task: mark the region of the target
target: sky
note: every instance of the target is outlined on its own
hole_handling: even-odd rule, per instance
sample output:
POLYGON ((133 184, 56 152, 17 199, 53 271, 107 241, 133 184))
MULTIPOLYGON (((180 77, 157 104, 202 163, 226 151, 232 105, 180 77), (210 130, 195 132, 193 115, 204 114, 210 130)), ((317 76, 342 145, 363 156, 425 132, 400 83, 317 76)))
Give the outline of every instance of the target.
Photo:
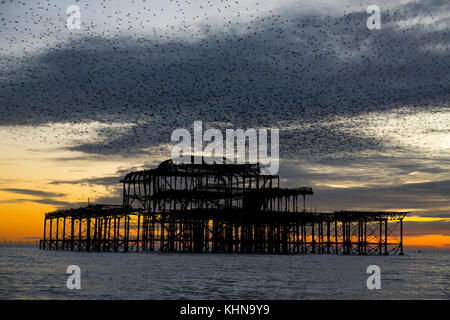
POLYGON ((229 0, 153 1, 149 0, 95 1, 19 1, 3 0, 0 4, 0 240, 22 241, 40 239, 42 232, 44 213, 60 208, 82 206, 91 203, 121 203, 121 187, 118 182, 128 171, 154 167, 163 160, 170 158, 172 131, 178 128, 192 130, 194 121, 202 120, 206 128, 275 128, 280 130, 280 176, 283 187, 312 186, 315 193, 307 205, 320 211, 349 210, 397 210, 410 212, 405 221, 405 245, 414 248, 450 248, 450 30, 450 2, 443 0, 393 1, 241 1, 229 0), (368 5, 378 5, 381 10, 381 29, 369 30, 366 26, 368 5), (66 8, 72 4, 80 7, 81 29, 68 29, 66 8))

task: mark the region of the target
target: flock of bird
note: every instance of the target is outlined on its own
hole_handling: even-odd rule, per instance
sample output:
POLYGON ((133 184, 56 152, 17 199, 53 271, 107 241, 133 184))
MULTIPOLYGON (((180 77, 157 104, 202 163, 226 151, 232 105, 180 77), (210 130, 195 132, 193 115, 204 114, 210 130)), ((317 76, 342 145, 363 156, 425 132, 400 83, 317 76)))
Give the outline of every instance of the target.
POLYGON ((449 23, 438 14, 450 8, 444 3, 427 11, 408 5, 382 11, 382 30, 370 30, 365 26, 368 15, 363 7, 345 13, 324 15, 303 13, 286 7, 266 11, 263 1, 247 8, 238 0, 211 1, 170 1, 167 6, 155 7, 151 1, 133 0, 126 6, 105 0, 98 7, 88 1, 72 1, 81 8, 82 30, 67 30, 65 23, 68 16, 60 2, 45 0, 36 2, 2 0, 0 7, 0 73, 0 126, 23 125, 35 126, 51 123, 85 123, 93 122, 133 124, 129 129, 101 128, 99 140, 78 142, 72 149, 94 154, 138 154, 150 147, 169 143, 172 131, 180 127, 192 130, 193 120, 203 120, 205 127, 226 128, 280 128, 280 155, 285 158, 319 158, 350 155, 383 148, 382 141, 373 137, 359 137, 353 130, 352 117, 368 112, 381 112, 407 106, 412 111, 432 105, 448 108, 450 88, 449 23), (152 26, 153 19, 166 22, 158 26, 152 26))

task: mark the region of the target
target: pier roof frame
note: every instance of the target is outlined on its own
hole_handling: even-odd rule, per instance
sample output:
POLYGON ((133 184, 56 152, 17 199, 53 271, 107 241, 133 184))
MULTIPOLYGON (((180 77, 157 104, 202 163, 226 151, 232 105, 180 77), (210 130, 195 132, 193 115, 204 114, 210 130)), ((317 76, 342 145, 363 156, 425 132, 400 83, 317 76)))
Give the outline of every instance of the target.
POLYGON ((278 175, 265 175, 261 173, 261 168, 259 163, 247 163, 243 164, 227 163, 224 158, 223 163, 207 163, 202 157, 202 163, 195 163, 192 158, 191 163, 176 163, 171 159, 163 161, 157 168, 131 172, 126 175, 121 181, 127 183, 138 183, 146 181, 149 177, 156 176, 173 176, 192 177, 215 176, 239 176, 243 178, 255 178, 259 177, 264 178, 278 178, 278 175))

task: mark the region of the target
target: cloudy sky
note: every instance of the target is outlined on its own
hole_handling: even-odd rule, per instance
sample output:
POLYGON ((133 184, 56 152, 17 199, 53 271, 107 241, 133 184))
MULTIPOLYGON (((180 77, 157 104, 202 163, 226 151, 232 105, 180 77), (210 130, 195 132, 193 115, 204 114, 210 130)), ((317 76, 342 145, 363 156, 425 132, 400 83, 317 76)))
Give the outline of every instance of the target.
POLYGON ((0 238, 17 240, 38 238, 41 234, 44 212, 58 208, 85 205, 87 201, 102 203, 120 203, 119 179, 130 170, 149 168, 170 157, 172 131, 178 128, 193 129, 193 121, 202 120, 206 128, 280 128, 280 174, 284 186, 313 186, 315 194, 307 205, 318 210, 363 209, 411 211, 405 229, 409 246, 450 247, 450 2, 443 0, 401 1, 295 1, 210 0, 172 1, 167 0, 55 1, 4 1, 0 5, 0 238), (381 29, 369 30, 366 24, 369 4, 381 7, 381 29), (72 4, 80 7, 81 29, 68 29, 66 8, 72 4))

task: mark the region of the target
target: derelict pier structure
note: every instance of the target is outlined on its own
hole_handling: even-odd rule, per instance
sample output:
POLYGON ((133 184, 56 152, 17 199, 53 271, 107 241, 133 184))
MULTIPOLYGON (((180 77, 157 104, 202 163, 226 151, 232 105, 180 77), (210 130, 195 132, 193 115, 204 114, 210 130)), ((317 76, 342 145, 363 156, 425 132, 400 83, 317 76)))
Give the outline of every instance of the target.
POLYGON ((314 194, 310 187, 288 189, 280 187, 280 178, 275 175, 263 175, 259 164, 235 164, 201 163, 177 164, 168 159, 154 169, 128 173, 123 180, 123 206, 93 205, 76 209, 59 210, 45 214, 43 239, 39 242, 41 249, 55 250, 124 252, 131 251, 246 253, 290 254, 295 253, 364 254, 403 254, 403 220, 406 212, 378 212, 342 211, 330 213, 311 212, 306 209, 306 198, 314 194))

